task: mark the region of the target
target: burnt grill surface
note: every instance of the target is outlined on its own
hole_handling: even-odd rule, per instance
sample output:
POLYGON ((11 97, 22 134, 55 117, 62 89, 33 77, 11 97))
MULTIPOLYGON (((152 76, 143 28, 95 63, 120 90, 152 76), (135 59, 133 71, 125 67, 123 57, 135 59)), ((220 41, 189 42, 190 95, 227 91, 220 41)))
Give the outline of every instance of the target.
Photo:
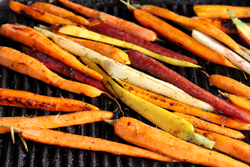
MULTIPOLYGON (((22 166, 35 167, 57 167, 61 166, 66 167, 77 166, 86 167, 105 166, 109 167, 114 166, 120 167, 133 166, 153 166, 158 167, 163 166, 167 167, 200 166, 187 163, 165 163, 147 159, 131 157, 120 155, 116 155, 108 153, 74 149, 48 145, 27 141, 29 151, 26 152, 17 136, 16 135, 17 142, 13 145, 9 134, 0 134, 0 167, 22 166)), ((91 98, 61 90, 37 80, 0 66, 0 87, 4 88, 22 90, 48 96, 63 97, 81 100, 94 105, 104 110, 114 111, 118 106, 111 100, 104 96, 96 98, 91 98)), ((131 1, 134 3, 147 4, 151 4, 164 7, 182 15, 191 16, 195 15, 192 9, 193 5, 198 4, 222 4, 244 6, 249 6, 250 2, 246 1, 208 0, 175 0, 155 1, 146 0, 142 1, 131 1)), ((245 79, 243 73, 237 70, 209 63, 188 52, 176 45, 160 37, 161 40, 158 44, 193 58, 197 59, 199 63, 208 74, 220 74, 229 76, 249 86, 249 82, 245 79)), ((89 124, 55 129, 61 131, 76 134, 97 137, 123 143, 128 143, 115 135, 111 126, 103 122, 89 124)), ((125 6, 117 0, 110 1, 108 0, 95 0, 90 1, 74 0, 74 2, 120 17, 124 19, 136 22, 131 12, 129 12, 125 6)), ((8 7, 7 0, 0 0, 0 25, 7 23, 17 23, 26 25, 32 27, 38 24, 47 24, 17 14, 11 11, 8 7)), ((196 84, 214 94, 218 95, 217 89, 210 86, 205 75, 199 69, 177 67, 166 65, 196 84)), ((13 107, 0 106, 0 116, 34 116, 60 114, 60 112, 49 112, 38 110, 25 109, 13 107)), ((21 51, 21 44, 10 40, 4 37, 0 36, 0 46, 5 46, 12 47, 21 51)), ((151 125, 153 125, 125 105, 121 104, 126 116, 131 116, 151 125)), ((29 5, 36 1, 32 0, 21 0, 19 2, 29 5)), ((243 132, 246 137, 245 142, 249 143, 249 132, 243 132)), ((115 112, 115 119, 122 116, 121 112, 115 112)), ((233 36, 236 41, 244 45, 237 36, 233 36)), ((66 7, 58 2, 54 2, 57 6, 66 7)), ((189 33, 177 25, 174 25, 187 33, 189 33)), ((250 76, 246 74, 248 79, 250 76)), ((41 1, 48 2, 46 0, 41 1)))

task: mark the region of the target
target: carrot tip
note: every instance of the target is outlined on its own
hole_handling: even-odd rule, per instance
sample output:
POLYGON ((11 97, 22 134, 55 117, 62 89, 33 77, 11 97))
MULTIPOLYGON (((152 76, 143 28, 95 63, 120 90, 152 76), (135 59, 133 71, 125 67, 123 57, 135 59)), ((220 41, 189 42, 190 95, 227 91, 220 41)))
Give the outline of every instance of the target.
POLYGON ((117 120, 118 122, 118 119, 108 120, 104 120, 103 118, 104 121, 113 126, 114 126, 114 124, 117 120))

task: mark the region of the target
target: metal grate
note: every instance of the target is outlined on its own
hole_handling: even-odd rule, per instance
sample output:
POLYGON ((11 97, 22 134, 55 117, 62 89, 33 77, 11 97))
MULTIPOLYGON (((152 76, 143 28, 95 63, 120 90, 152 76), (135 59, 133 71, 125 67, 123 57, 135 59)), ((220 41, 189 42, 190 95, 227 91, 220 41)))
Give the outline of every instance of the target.
MULTIPOLYGON (((27 141, 29 152, 25 151, 19 139, 16 144, 12 144, 11 139, 9 134, 0 135, 0 167, 22 166, 37 167, 57 167, 61 166, 69 167, 74 166, 89 167, 104 166, 108 167, 115 166, 123 167, 130 166, 145 166, 166 167, 199 166, 186 163, 165 163, 147 159, 123 156, 107 153, 58 147, 27 141)), ((27 91, 43 95, 58 97, 63 97, 81 100, 94 105, 103 110, 113 111, 118 107, 114 102, 107 97, 103 96, 96 98, 90 98, 65 91, 46 84, 42 82, 0 66, 0 87, 27 91)), ((194 14, 192 7, 195 4, 209 3, 212 4, 245 5, 250 5, 248 1, 204 0, 160 0, 156 1, 148 0, 136 1, 132 2, 144 4, 149 3, 167 8, 177 13, 188 16, 193 16, 194 14)), ((243 76, 243 74, 239 71, 210 63, 208 63, 174 44, 162 38, 162 42, 159 42, 158 44, 198 60, 199 64, 203 66, 203 70, 210 74, 216 73, 226 75, 236 79, 248 85, 250 84, 243 76)), ((77 126, 62 128, 58 128, 57 130, 70 133, 96 137, 126 143, 114 134, 111 126, 103 122, 95 123, 77 126)), ((136 22, 132 15, 123 4, 116 0, 111 1, 107 0, 84 1, 80 0, 75 0, 75 2, 97 9, 122 18, 136 22)), ((7 0, 0 0, 0 25, 6 23, 17 23, 32 26, 42 23, 41 22, 16 14, 8 8, 7 0)), ((209 86, 206 76, 200 71, 196 69, 170 66, 166 65, 191 81, 214 94, 218 95, 217 89, 209 86)), ((60 114, 60 112, 49 112, 37 110, 24 109, 12 107, 0 106, 0 116, 23 116, 36 115, 34 116, 45 115, 60 114)), ((0 46, 8 46, 20 50, 20 44, 12 41, 4 37, 0 36, 0 46)), ((153 125, 123 104, 122 103, 126 116, 131 116, 136 118, 151 125, 153 125)), ((35 0, 23 0, 18 2, 30 5, 35 0)), ((249 132, 243 132, 247 139, 244 141, 249 143, 249 132)), ((115 118, 121 117, 121 113, 115 112, 115 118)), ((62 6, 59 2, 55 2, 58 6, 62 6)), ((241 41, 235 37, 238 42, 241 41)), ((41 0, 46 2, 48 0, 41 0)))

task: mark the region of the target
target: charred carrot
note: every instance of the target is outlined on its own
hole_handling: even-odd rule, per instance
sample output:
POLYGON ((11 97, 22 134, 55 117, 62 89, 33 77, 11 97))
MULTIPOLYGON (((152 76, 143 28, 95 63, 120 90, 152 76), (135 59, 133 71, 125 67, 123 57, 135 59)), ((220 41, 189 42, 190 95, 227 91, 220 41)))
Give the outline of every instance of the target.
POLYGON ((241 108, 250 112, 250 103, 249 98, 246 98, 239 96, 227 93, 225 93, 221 92, 221 94, 225 97, 229 98, 232 103, 237 106, 241 108))
POLYGON ((235 66, 225 58, 221 55, 209 48, 202 44, 183 32, 157 17, 145 11, 138 9, 133 8, 135 9, 132 10, 134 16, 136 20, 146 27, 150 27, 157 31, 157 33, 167 39, 185 49, 206 60, 214 63, 226 66, 235 68, 235 66))
POLYGON ((73 55, 62 49, 57 45, 50 40, 45 36, 31 28, 27 27, 19 26, 11 24, 3 24, 0 29, 0 34, 13 40, 22 43, 26 45, 42 52, 49 55, 54 58, 60 61, 61 61, 69 66, 78 70, 83 73, 87 73, 89 76, 94 78, 100 80, 103 78, 100 74, 84 65, 73 55))
POLYGON ((116 47, 106 44, 99 42, 92 41, 88 40, 85 40, 81 38, 77 38, 73 37, 58 33, 56 33, 56 34, 71 40, 81 45, 97 52, 101 54, 114 60, 123 64, 130 64, 130 61, 126 53, 120 49, 116 47))
POLYGON ((233 10, 238 18, 245 18, 250 17, 250 7, 239 6, 221 5, 195 5, 193 8, 197 16, 202 17, 214 18, 225 19, 230 19, 230 17, 227 11, 229 9, 233 10))
POLYGON ((178 112, 175 112, 173 113, 183 118, 192 124, 194 127, 216 133, 227 136, 232 138, 239 139, 244 139, 245 137, 241 132, 228 128, 224 127, 211 123, 202 120, 193 116, 186 114, 178 112))
POLYGON ((35 2, 30 6, 41 11, 42 11, 61 17, 70 20, 74 22, 79 23, 83 25, 87 25, 89 24, 88 20, 83 17, 76 15, 72 12, 69 11, 65 9, 54 5, 49 3, 41 2, 35 2))
POLYGON ((96 10, 89 8, 86 7, 67 0, 58 0, 62 3, 68 7, 88 17, 93 18, 91 17, 96 17, 97 15, 101 15, 102 18, 105 23, 113 27, 124 31, 139 37, 148 41, 154 41, 157 39, 157 35, 155 32, 140 26, 132 22, 107 14, 103 12, 100 12, 96 10))
POLYGON ((246 97, 250 97, 250 87, 232 78, 225 76, 217 74, 214 74, 209 76, 208 80, 210 84, 218 88, 226 91, 232 94, 233 94, 246 97))
POLYGON ((36 59, 45 65, 45 66, 51 70, 64 75, 71 78, 81 82, 92 86, 98 89, 111 95, 112 96, 111 94, 105 87, 101 82, 87 75, 82 73, 75 69, 70 67, 63 63, 39 51, 23 46, 24 47, 22 47, 26 54, 36 59))
POLYGON ((9 3, 9 5, 10 9, 19 14, 21 14, 37 20, 42 21, 44 22, 52 25, 53 24, 63 23, 66 24, 72 24, 76 25, 77 24, 67 19, 62 18, 52 14, 38 10, 29 6, 22 4, 21 3, 10 0, 9 3))
POLYGON ((48 111, 72 111, 70 112, 77 111, 94 110, 98 110, 98 108, 90 104, 80 101, 72 99, 66 98, 53 97, 41 95, 19 90, 8 89, 0 88, 0 105, 13 106, 17 107, 26 108, 36 109, 48 111))
POLYGON ((111 141, 104 139, 86 136, 79 135, 56 131, 47 129, 34 128, 30 128, 26 127, 28 128, 19 128, 21 133, 21 136, 25 139, 30 140, 36 142, 64 147, 79 149, 97 151, 102 151, 114 154, 125 155, 129 156, 146 158, 161 161, 169 162, 173 162, 175 161, 167 157, 151 151, 133 146, 112 141, 111 141))
POLYGON ((133 118, 125 117, 120 118, 120 119, 112 121, 114 128, 115 134, 127 141, 132 143, 136 145, 150 150, 164 155, 177 160, 180 161, 209 166, 233 166, 237 167, 242 166, 248 166, 248 165, 233 159, 223 154, 210 150, 206 149, 190 143, 181 140, 157 128, 145 124, 140 121, 133 118))
POLYGON ((229 47, 234 50, 236 50, 240 49, 237 43, 229 36, 225 33, 219 29, 210 24, 207 24, 207 23, 200 20, 189 18, 185 16, 179 15, 167 9, 160 7, 159 7, 152 5, 141 5, 143 6, 139 6, 139 8, 145 11, 150 13, 161 17, 167 19, 174 21, 178 23, 189 27, 193 29, 195 29, 216 39, 227 45, 229 47))
POLYGON ((223 115, 210 112, 207 112, 202 110, 185 104, 158 94, 148 91, 128 83, 120 80, 118 80, 119 84, 125 89, 131 93, 141 98, 158 106, 166 109, 171 110, 178 112, 180 112, 191 115, 196 116, 200 118, 219 125, 235 129, 242 130, 250 130, 250 124, 241 121, 231 117, 223 116, 223 115))
POLYGON ((232 22, 231 20, 225 19, 215 19, 203 17, 192 17, 192 19, 197 19, 212 25, 216 27, 222 31, 228 34, 237 34, 237 30, 235 26, 232 22))
POLYGON ((250 145, 242 141, 234 139, 221 135, 214 133, 212 133, 198 129, 195 128, 195 132, 196 132, 210 139, 211 140, 216 141, 215 146, 214 144, 214 149, 218 150, 225 153, 235 157, 249 164, 250 164, 250 145))
POLYGON ((205 102, 211 105, 217 109, 228 115, 238 119, 249 123, 250 119, 249 116, 236 109, 236 108, 229 104, 203 89, 190 81, 176 72, 168 68, 161 63, 135 50, 131 50, 127 52, 132 66, 147 72, 163 80, 172 84, 181 89, 192 96, 205 102))
MULTIPOLYGON (((153 52, 172 58, 185 61, 196 64, 198 63, 197 60, 191 58, 181 54, 173 51, 161 46, 145 40, 135 36, 128 33, 112 27, 104 23, 102 23, 92 26, 84 26, 88 29, 95 32, 114 38, 125 41, 129 42, 147 49, 153 52)), ((90 23, 94 23, 99 21, 93 18, 92 18, 88 20, 90 23)))
POLYGON ((64 79, 59 76, 50 70, 37 60, 33 58, 14 49, 7 47, 0 47, 0 63, 1 65, 11 69, 20 73, 24 74, 42 81, 46 83, 67 91, 85 95, 91 97, 95 97, 100 96, 102 92, 98 89, 88 85, 81 83, 64 79))
MULTIPOLYGON (((105 111, 97 110, 95 111, 83 111, 66 114, 58 115, 41 116, 27 117, 0 117, 0 125, 13 126, 19 128, 23 128, 27 127, 28 128, 32 127, 43 128, 52 129, 62 127, 77 125, 85 124, 90 123, 103 121, 103 119, 110 119, 113 117, 113 113, 108 111, 105 111)), ((0 134, 2 133, 6 133, 11 132, 9 128, 0 127, 0 134)))

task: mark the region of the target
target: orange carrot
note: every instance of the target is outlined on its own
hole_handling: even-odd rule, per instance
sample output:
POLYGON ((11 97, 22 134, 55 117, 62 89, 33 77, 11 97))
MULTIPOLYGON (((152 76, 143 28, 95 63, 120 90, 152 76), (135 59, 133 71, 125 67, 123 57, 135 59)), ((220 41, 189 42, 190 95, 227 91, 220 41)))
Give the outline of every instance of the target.
POLYGON ((80 94, 83 94, 90 97, 96 97, 101 95, 102 91, 94 87, 84 84, 77 82, 64 79, 59 76, 50 70, 37 60, 33 58, 14 49, 6 47, 0 47, 0 65, 4 66, 20 73, 24 74, 42 81, 46 83, 68 91, 80 94))
POLYGON ((73 37, 58 33, 54 33, 56 34, 64 37, 81 45, 97 52, 101 54, 114 60, 123 64, 130 64, 130 62, 128 56, 125 52, 120 49, 110 45, 98 42, 87 40, 85 40, 81 38, 77 38, 73 37))
POLYGON ((246 97, 250 97, 250 87, 236 80, 229 77, 217 74, 213 74, 215 75, 210 75, 208 79, 209 83, 214 86, 218 88, 226 91, 232 94, 233 94, 246 97))
POLYGON ((210 150, 206 149, 190 143, 186 142, 171 135, 161 130, 143 123, 140 121, 133 118, 123 117, 113 122, 115 134, 127 141, 132 143, 136 145, 150 150, 164 155, 177 160, 191 163, 204 165, 209 166, 226 166, 228 167, 233 166, 237 167, 244 166, 248 166, 248 165, 233 159, 223 154, 210 150))
POLYGON ((250 17, 250 7, 237 6, 223 5, 195 5, 193 8, 197 16, 202 17, 214 18, 225 19, 230 19, 230 17, 228 13, 228 9, 230 9, 234 11, 235 15, 239 18, 246 18, 250 17))
POLYGON ((68 111, 72 112, 77 111, 96 110, 100 110, 98 108, 90 104, 77 100, 66 98, 53 97, 49 96, 40 95, 24 91, 18 90, 0 88, 0 105, 13 106, 17 107, 26 108, 36 109, 48 111, 68 111))
POLYGON ((35 3, 30 6, 37 9, 38 9, 38 10, 46 12, 63 18, 68 19, 74 22, 79 23, 83 25, 89 25, 89 21, 84 18, 80 16, 74 14, 74 13, 62 8, 49 3, 41 2, 35 2, 35 3))
POLYGON ((187 50, 204 59, 208 61, 230 67, 235 68, 235 66, 224 57, 211 49, 202 44, 183 32, 176 28, 170 25, 166 22, 151 14, 142 10, 137 9, 133 9, 133 14, 137 21, 138 21, 143 25, 147 27, 153 28, 155 30, 162 36, 180 46, 187 50))
POLYGON ((210 122, 221 125, 227 127, 240 130, 250 130, 250 124, 246 123, 234 118, 225 116, 219 114, 208 112, 202 110, 185 104, 172 99, 170 99, 160 95, 154 93, 143 89, 123 81, 119 80, 118 79, 119 84, 121 84, 126 90, 135 95, 141 98, 158 106, 166 109, 184 113, 187 114, 199 117, 210 122))
POLYGON ((234 103, 234 105, 239 107, 250 112, 250 103, 249 98, 246 98, 239 96, 227 93, 220 92, 223 96, 229 98, 233 105, 234 103))
POLYGON ((237 34, 237 30, 235 26, 236 25, 233 25, 232 21, 227 19, 214 19, 203 17, 192 17, 192 19, 195 19, 200 20, 207 23, 212 25, 216 27, 222 31, 228 34, 237 34))
POLYGON ((244 139, 245 137, 241 132, 231 129, 227 128, 211 123, 207 122, 193 116, 178 112, 175 112, 173 113, 179 116, 192 124, 194 127, 209 131, 210 132, 212 132, 220 134, 233 138, 240 139, 244 139))
POLYGON ((50 130, 46 129, 32 128, 20 128, 21 132, 21 136, 26 139, 32 141, 46 144, 72 148, 96 151, 102 151, 115 154, 131 156, 135 157, 139 157, 157 160, 160 161, 170 162, 174 162, 175 161, 167 157, 147 150, 129 145, 116 142, 94 137, 85 136, 73 134, 50 130))
POLYGON ((77 24, 67 19, 62 18, 46 12, 40 11, 36 9, 26 5, 22 4, 21 3, 10 0, 9 3, 9 7, 15 12, 32 18, 52 25, 53 24, 61 23, 64 24, 71 24, 75 25, 77 24))
POLYGON ((86 7, 67 0, 58 0, 62 3, 68 7, 90 18, 95 17, 98 15, 104 19, 103 21, 107 24, 113 27, 124 31, 139 37, 145 40, 150 41, 155 41, 157 38, 157 34, 154 32, 150 30, 140 26, 132 22, 107 14, 103 12, 100 12, 96 10, 89 8, 86 7))
POLYGON ((47 54, 56 59, 63 62, 69 66, 76 69, 81 72, 86 73, 90 76, 94 78, 100 80, 104 78, 98 73, 82 64, 75 56, 64 50, 40 33, 31 28, 27 27, 19 26, 11 24, 3 24, 0 29, 0 34, 9 38, 15 41, 20 42, 26 45, 44 53, 47 54))
POLYGON ((214 133, 212 133, 198 129, 195 128, 195 132, 200 134, 210 139, 211 140, 216 141, 216 142, 213 148, 220 151, 235 157, 246 162, 250 164, 250 145, 242 141, 234 139, 221 135, 214 133))
MULTIPOLYGON (((27 117, 0 117, 0 125, 13 126, 18 128, 33 127, 42 128, 46 128, 50 129, 69 126, 78 125, 96 122, 102 121, 104 119, 110 119, 113 117, 113 113, 108 111, 105 111, 98 110, 94 111, 83 111, 66 114, 60 115, 41 116, 27 117)), ((0 127, 0 134, 2 133, 6 133, 10 132, 10 128, 0 127)))
POLYGON ((167 9, 160 7, 159 7, 152 5, 143 5, 139 7, 139 8, 145 11, 158 16, 174 21, 181 24, 197 30, 206 34, 220 41, 230 47, 231 49, 236 50, 240 49, 237 43, 229 36, 225 33, 219 29, 210 24, 207 24, 207 23, 200 20, 189 18, 185 16, 179 15, 167 9))

